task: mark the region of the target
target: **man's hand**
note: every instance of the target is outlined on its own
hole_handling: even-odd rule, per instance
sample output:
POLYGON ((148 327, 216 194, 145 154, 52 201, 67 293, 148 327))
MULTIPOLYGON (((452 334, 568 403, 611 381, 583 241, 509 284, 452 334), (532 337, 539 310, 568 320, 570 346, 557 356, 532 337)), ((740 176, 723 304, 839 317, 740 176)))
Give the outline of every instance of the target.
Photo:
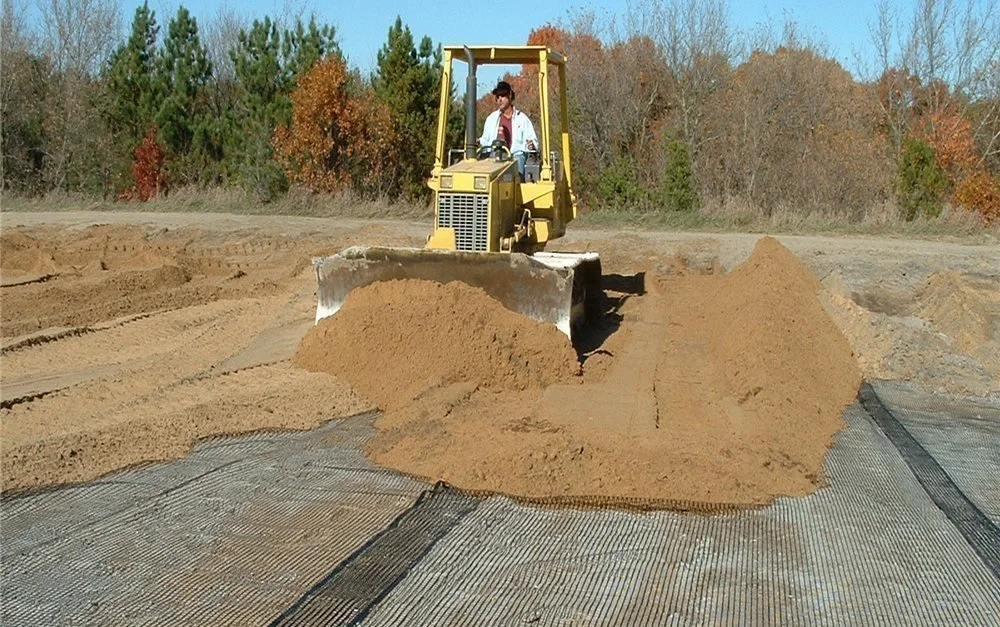
POLYGON ((535 149, 535 145, 534 141, 530 140, 529 139, 526 143, 527 148, 532 151, 536 150, 535 149))

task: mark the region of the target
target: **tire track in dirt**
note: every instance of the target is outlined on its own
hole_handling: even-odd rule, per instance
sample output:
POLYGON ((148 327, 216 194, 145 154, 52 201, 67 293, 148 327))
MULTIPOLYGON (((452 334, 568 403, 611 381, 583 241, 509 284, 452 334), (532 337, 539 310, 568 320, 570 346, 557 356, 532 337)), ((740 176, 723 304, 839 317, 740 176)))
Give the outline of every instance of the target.
POLYGON ((126 466, 181 456, 200 438, 256 431, 311 428, 328 419, 355 414, 369 407, 351 389, 328 375, 316 375, 294 368, 287 361, 302 335, 312 325, 315 305, 313 279, 309 271, 301 271, 275 295, 219 301, 131 318, 84 332, 54 334, 59 338, 22 342, 4 353, 3 401, 24 400, 0 411, 4 433, 2 457, 3 491, 20 490, 56 483, 84 481, 126 466))

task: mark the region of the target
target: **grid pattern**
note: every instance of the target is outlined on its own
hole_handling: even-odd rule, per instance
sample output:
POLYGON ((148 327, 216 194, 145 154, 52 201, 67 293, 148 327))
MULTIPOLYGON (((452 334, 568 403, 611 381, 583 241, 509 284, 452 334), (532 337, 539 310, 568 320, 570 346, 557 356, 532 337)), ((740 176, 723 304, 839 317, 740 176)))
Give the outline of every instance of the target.
POLYGON ((456 247, 458 251, 484 252, 488 250, 488 208, 489 202, 487 194, 451 193, 438 193, 437 227, 441 228, 454 228, 456 236, 456 247))

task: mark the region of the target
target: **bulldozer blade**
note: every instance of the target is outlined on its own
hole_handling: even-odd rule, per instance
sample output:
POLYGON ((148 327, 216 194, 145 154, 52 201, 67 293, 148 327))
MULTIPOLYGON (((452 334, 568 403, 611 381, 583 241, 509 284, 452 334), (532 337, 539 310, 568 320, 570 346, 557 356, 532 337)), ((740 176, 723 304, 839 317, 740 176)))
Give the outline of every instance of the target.
POLYGON ((597 253, 537 253, 532 256, 519 253, 480 253, 408 248, 394 248, 354 246, 332 256, 312 259, 318 283, 316 322, 337 312, 353 289, 376 282, 404 279, 421 279, 444 283, 459 281, 482 289, 509 309, 540 322, 553 324, 572 340, 572 329, 600 304, 603 294, 600 290, 600 262, 597 253))

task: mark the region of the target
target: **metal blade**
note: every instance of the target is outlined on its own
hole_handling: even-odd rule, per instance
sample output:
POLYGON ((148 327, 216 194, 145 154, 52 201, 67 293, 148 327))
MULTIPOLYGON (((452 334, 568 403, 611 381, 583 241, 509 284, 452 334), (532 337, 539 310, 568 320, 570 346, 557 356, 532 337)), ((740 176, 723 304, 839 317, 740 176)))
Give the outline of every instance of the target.
POLYGON ((399 279, 423 279, 443 283, 458 281, 480 288, 507 308, 537 321, 556 325, 564 334, 571 337, 573 324, 584 312, 588 284, 593 291, 595 265, 597 286, 600 280, 599 261, 595 253, 571 254, 547 253, 534 257, 518 253, 477 253, 410 248, 392 248, 355 246, 332 256, 313 259, 318 285, 317 321, 336 313, 353 289, 379 281, 399 279))

